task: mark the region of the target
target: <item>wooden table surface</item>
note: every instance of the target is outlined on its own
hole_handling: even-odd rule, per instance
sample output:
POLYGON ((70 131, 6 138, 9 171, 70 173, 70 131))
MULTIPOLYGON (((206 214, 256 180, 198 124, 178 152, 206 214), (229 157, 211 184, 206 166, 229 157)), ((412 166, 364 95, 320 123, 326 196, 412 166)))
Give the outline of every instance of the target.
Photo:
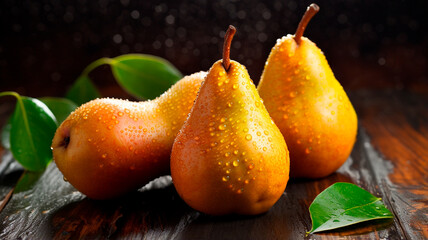
MULTIPOLYGON (((0 213, 0 239, 154 239, 363 239, 428 239, 428 95, 395 91, 369 91, 359 90, 349 94, 359 116, 359 130, 357 140, 351 155, 345 164, 335 173, 325 178, 317 180, 294 180, 289 182, 283 195, 270 211, 265 214, 249 217, 236 216, 222 217, 211 217, 192 210, 178 196, 168 176, 156 180, 138 191, 114 200, 100 201, 91 200, 82 195, 66 182, 54 164, 50 164, 44 174, 25 173, 6 150, 1 149, 0 178, 0 199, 4 198, 18 182, 10 199, 0 213), (387 207, 395 216, 393 220, 367 223, 337 231, 304 236, 311 226, 308 208, 316 195, 335 182, 350 182, 358 185, 381 198, 387 207)), ((0 111, 0 118, 4 120, 6 111, 0 111)))

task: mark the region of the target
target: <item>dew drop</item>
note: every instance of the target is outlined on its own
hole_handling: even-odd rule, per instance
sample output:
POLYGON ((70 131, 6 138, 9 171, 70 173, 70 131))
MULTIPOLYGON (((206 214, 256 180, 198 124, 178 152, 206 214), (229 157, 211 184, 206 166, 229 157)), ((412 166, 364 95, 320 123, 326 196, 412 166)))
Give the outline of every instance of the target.
POLYGON ((283 119, 288 119, 288 115, 286 114, 284 114, 283 117, 283 119))
POLYGON ((104 158, 104 160, 107 156, 107 154, 102 154, 102 158, 104 158))
POLYGON ((229 180, 229 176, 223 176, 222 179, 223 182, 227 182, 229 180))
POLYGON ((334 220, 332 221, 334 222, 340 222, 340 221, 336 219, 334 220))
POLYGON ((245 139, 249 141, 250 139, 251 141, 252 137, 250 134, 247 134, 245 138, 245 139))
POLYGON ((226 119, 225 118, 221 118, 220 121, 220 122, 224 123, 222 122, 225 122, 226 119))
POLYGON ((229 151, 228 153, 227 151, 224 155, 226 156, 224 157, 229 157, 230 155, 229 151))
POLYGON ((234 150, 233 154, 234 152, 234 155, 238 155, 239 151, 238 150, 234 150))
POLYGON ((232 163, 234 167, 237 167, 239 164, 239 160, 234 160, 236 161, 232 161, 234 162, 232 163))
POLYGON ((306 154, 309 154, 310 153, 310 149, 308 148, 306 148, 305 151, 306 154))
POLYGON ((261 132, 258 131, 257 134, 257 136, 261 136, 261 132))
POLYGON ((219 124, 218 129, 222 131, 225 130, 225 125, 220 125, 219 124))
POLYGON ((296 92, 290 92, 289 96, 290 98, 294 98, 296 96, 295 93, 296 92))
POLYGON ((244 132, 248 132, 250 130, 248 128, 244 128, 243 130, 244 132))
POLYGON ((238 87, 238 84, 233 84, 232 88, 235 89, 239 88, 238 87))

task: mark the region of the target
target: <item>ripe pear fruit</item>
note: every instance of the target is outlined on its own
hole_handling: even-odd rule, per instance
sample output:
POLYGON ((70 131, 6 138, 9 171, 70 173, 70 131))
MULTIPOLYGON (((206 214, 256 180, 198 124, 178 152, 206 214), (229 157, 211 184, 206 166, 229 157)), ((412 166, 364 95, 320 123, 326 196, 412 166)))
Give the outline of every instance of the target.
POLYGON ((224 215, 233 214, 254 215, 268 211, 282 195, 287 184, 289 176, 289 157, 286 143, 279 130, 270 117, 245 67, 237 62, 229 60, 229 54, 230 45, 235 29, 231 25, 226 33, 223 59, 214 63, 204 81, 187 120, 183 126, 174 142, 171 158, 171 174, 175 188, 183 200, 191 207, 201 212, 212 215, 224 215))
POLYGON ((106 199, 116 197, 143 186, 150 181, 163 175, 169 174, 170 155, 174 139, 185 120, 193 104, 206 72, 200 72, 183 78, 157 99, 151 101, 139 102, 107 98, 93 100, 79 107, 60 125, 54 137, 52 145, 54 161, 66 180, 72 184, 75 188, 92 199, 106 199))
POLYGON ((357 115, 343 88, 336 79, 322 51, 310 40, 301 36, 308 22, 319 9, 317 5, 311 4, 299 25, 295 35, 291 35, 278 39, 270 54, 265 66, 258 88, 259 93, 267 109, 284 136, 290 151, 291 166, 290 177, 319 178, 329 175, 338 169, 346 160, 350 154, 356 139, 357 129, 357 115))

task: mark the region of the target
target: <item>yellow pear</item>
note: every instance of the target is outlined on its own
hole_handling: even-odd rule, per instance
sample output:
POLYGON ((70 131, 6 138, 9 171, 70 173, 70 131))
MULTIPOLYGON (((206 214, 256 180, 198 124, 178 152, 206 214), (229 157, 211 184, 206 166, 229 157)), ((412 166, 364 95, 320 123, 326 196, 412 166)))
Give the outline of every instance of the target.
POLYGON ((169 165, 172 146, 175 137, 187 117, 202 82, 206 74, 204 71, 182 78, 166 92, 155 100, 142 102, 133 102, 124 100, 104 98, 91 101, 79 107, 60 125, 54 137, 52 145, 54 161, 67 180, 78 190, 90 198, 97 199, 104 199, 116 197, 142 186, 155 178, 168 174, 170 169, 169 165))
POLYGON ((226 33, 225 40, 223 59, 214 63, 206 77, 187 120, 183 126, 174 142, 171 158, 171 174, 175 188, 184 201, 193 208, 204 213, 214 215, 238 214, 251 215, 267 212, 283 193, 288 181, 289 171, 289 158, 286 144, 279 130, 270 117, 245 67, 229 58, 230 45, 235 29, 231 25, 226 33))
POLYGON ((357 115, 343 88, 336 79, 322 51, 310 40, 302 36, 308 22, 320 8, 315 4, 311 4, 299 25, 295 34, 278 39, 270 54, 265 66, 258 88, 259 93, 274 121, 281 131, 289 147, 291 163, 290 172, 290 177, 320 178, 329 175, 338 169, 346 160, 350 154, 356 139, 357 129, 357 115))

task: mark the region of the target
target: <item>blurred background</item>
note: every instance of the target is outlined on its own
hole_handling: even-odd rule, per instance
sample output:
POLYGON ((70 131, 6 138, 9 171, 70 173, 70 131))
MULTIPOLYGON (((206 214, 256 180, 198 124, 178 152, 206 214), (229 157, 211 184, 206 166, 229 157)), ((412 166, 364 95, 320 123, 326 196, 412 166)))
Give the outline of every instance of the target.
MULTIPOLYGON (((102 57, 113 57, 128 53, 142 53, 156 55, 167 59, 185 75, 202 70, 208 70, 215 60, 220 59, 224 33, 230 23, 239 30, 232 43, 231 58, 246 65, 253 81, 257 84, 270 51, 277 39, 289 33, 293 34, 306 8, 312 1, 279 0, 271 1, 174 1, 88 0, 65 1, 55 0, 1 0, 0 5, 0 91, 12 90, 31 97, 50 96, 62 96, 89 63, 102 57)), ((388 89, 428 93, 428 1, 333 0, 316 2, 320 7, 320 12, 312 19, 304 35, 317 44, 324 52, 337 78, 347 91, 362 89, 388 89)), ((114 80, 108 66, 103 66, 91 73, 91 77, 104 96, 126 97, 114 80)))

